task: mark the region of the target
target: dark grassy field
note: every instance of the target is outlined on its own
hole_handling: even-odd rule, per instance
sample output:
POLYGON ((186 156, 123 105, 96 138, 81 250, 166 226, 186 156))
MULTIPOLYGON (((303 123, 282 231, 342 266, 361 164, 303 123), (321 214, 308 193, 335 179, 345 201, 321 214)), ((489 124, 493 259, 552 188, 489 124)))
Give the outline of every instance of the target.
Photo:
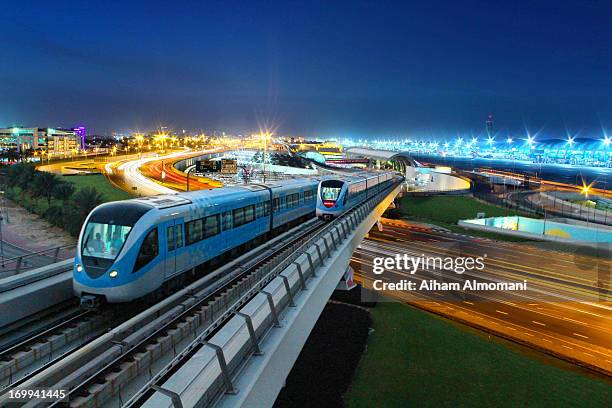
POLYGON ((442 196, 416 197, 406 196, 401 199, 401 210, 404 215, 434 221, 441 222, 445 224, 456 224, 458 220, 476 218, 478 212, 484 212, 487 217, 514 215, 517 214, 502 208, 479 201, 471 197, 461 196, 442 196))
POLYGON ((482 202, 471 197, 463 196, 437 196, 421 197, 405 196, 400 201, 399 213, 403 218, 430 223, 446 228, 452 231, 469 235, 513 242, 523 242, 528 241, 524 238, 514 237, 502 234, 492 233, 467 229, 457 225, 458 220, 476 218, 479 212, 484 212, 486 217, 490 217, 516 215, 516 212, 490 204, 482 202))
POLYGON ((63 179, 73 184, 77 190, 87 186, 96 188, 104 197, 104 201, 115 201, 133 198, 133 196, 126 192, 113 186, 106 178, 103 174, 95 174, 93 175, 85 175, 63 176, 63 179))
POLYGON ((360 364, 351 388, 344 398, 346 406, 350 408, 384 407, 608 407, 610 386, 605 380, 584 373, 568 364, 518 346, 509 344, 417 309, 398 303, 380 303, 371 311, 375 332, 369 337, 367 352, 360 364))

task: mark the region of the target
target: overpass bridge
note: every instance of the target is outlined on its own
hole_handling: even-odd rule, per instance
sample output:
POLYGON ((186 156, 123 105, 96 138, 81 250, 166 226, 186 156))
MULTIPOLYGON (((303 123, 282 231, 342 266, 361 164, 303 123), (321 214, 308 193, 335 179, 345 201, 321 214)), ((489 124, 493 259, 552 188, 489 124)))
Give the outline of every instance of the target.
POLYGON ((420 164, 410 157, 393 151, 382 150, 359 147, 352 147, 345 149, 345 154, 348 159, 366 159, 370 161, 370 167, 379 169, 384 168, 390 168, 399 172, 406 177, 412 176, 415 168, 420 164))
MULTIPOLYGON (((334 221, 327 223, 314 219, 280 235, 184 288, 158 303, 141 308, 135 306, 111 316, 108 312, 86 313, 75 310, 71 292, 71 264, 69 260, 12 276, 10 282, 0 282, 0 307, 6 310, 28 304, 35 305, 45 300, 61 306, 62 320, 43 325, 50 306, 32 307, 20 314, 8 315, 0 324, 5 331, 0 331, 0 407, 7 403, 7 392, 11 387, 68 389, 70 406, 133 406, 166 407, 218 406, 233 407, 272 406, 303 346, 331 294, 344 274, 354 250, 400 191, 400 185, 394 185, 334 221), (19 321, 37 321, 30 335, 19 321), (10 329, 17 326, 21 336, 15 336, 10 329), (12 339, 3 344, 3 334, 12 339)), ((32 401, 25 406, 39 406, 40 402, 32 401)))

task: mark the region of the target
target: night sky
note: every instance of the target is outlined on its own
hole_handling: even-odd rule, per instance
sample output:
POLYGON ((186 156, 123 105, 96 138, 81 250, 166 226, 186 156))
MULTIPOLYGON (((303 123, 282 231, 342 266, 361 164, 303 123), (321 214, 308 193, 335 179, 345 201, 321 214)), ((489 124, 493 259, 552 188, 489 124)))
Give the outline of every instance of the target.
POLYGON ((441 137, 459 132, 482 132, 487 114, 494 114, 496 130, 521 133, 542 131, 541 135, 565 137, 566 131, 581 136, 602 137, 602 127, 612 129, 612 1, 427 1, 389 3, 377 2, 207 2, 112 2, 4 1, 0 15, 0 125, 72 126, 80 122, 96 133, 134 129, 151 129, 161 125, 177 128, 248 132, 267 122, 283 134, 366 137, 441 137))

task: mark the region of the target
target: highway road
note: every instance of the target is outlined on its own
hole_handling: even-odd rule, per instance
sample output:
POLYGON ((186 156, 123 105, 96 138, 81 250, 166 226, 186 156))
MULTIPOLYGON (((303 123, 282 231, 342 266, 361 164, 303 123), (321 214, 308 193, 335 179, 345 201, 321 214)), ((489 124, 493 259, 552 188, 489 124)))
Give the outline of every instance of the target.
POLYGON ((384 295, 425 309, 532 347, 610 375, 612 371, 612 304, 610 300, 610 273, 612 266, 611 260, 542 249, 533 244, 500 242, 437 231, 391 220, 383 220, 383 231, 372 230, 369 236, 354 253, 352 264, 356 277, 366 288, 371 288, 375 279, 388 283, 403 280, 417 282, 435 279, 439 281, 461 283, 467 279, 482 282, 511 281, 528 281, 528 290, 511 292, 489 291, 408 291, 386 290, 384 295), (458 274, 453 272, 419 268, 416 273, 392 268, 377 276, 371 272, 375 257, 393 257, 397 254, 413 256, 448 257, 486 256, 483 270, 458 274))
MULTIPOLYGON (((205 151, 194 152, 167 160, 164 158, 147 162, 140 167, 140 173, 150 179, 155 180, 168 187, 174 190, 183 191, 187 190, 187 175, 174 167, 174 163, 180 158, 197 157, 208 152, 205 151), (162 173, 165 176, 162 181, 162 173)), ((196 176, 191 173, 189 181, 189 191, 217 188, 223 184, 217 182, 213 182, 207 179, 196 176)))
MULTIPOLYGON (((110 181, 118 187, 133 194, 144 196, 163 194, 174 194, 178 191, 184 191, 186 187, 186 175, 173 167, 173 163, 182 158, 197 156, 207 153, 209 151, 193 151, 187 150, 164 155, 116 161, 105 165, 104 171, 110 181)), ((195 190, 215 188, 215 186, 208 184, 197 177, 190 176, 190 190, 195 190)))
MULTIPOLYGON (((164 194, 173 194, 186 188, 186 178, 184 174, 173 167, 173 163, 178 159, 202 155, 209 151, 193 151, 189 149, 179 150, 162 155, 152 152, 112 157, 106 156, 95 161, 91 158, 69 162, 64 162, 41 166, 41 170, 62 174, 91 170, 103 172, 116 187, 136 195, 146 196, 164 194), (162 181, 162 165, 165 177, 162 181)), ((192 176, 190 182, 190 189, 195 190, 211 188, 215 188, 196 177, 192 176)))
POLYGON ((122 190, 127 191, 135 195, 146 196, 164 194, 174 194, 176 191, 162 185, 144 176, 140 171, 141 166, 148 162, 158 160, 158 157, 146 157, 148 158, 122 160, 106 164, 104 168, 104 173, 113 184, 122 190))

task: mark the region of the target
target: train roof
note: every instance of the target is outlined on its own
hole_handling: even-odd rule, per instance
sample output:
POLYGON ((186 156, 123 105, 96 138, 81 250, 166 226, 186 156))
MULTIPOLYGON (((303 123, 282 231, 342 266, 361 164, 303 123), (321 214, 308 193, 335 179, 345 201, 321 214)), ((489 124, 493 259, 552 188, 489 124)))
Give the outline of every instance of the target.
POLYGON ((244 193, 249 192, 267 191, 268 187, 273 189, 284 187, 290 185, 294 187, 308 186, 319 181, 316 179, 305 179, 282 180, 278 182, 262 184, 249 184, 238 186, 225 187, 206 190, 201 190, 171 194, 143 197, 127 200, 135 203, 144 204, 159 209, 169 208, 198 202, 202 203, 214 199, 234 200, 240 198, 244 193))
POLYGON ((365 177, 366 179, 377 177, 383 174, 393 173, 395 172, 389 171, 379 170, 381 171, 363 171, 345 175, 332 175, 326 176, 321 180, 340 180, 348 182, 356 182, 363 181, 365 177))

